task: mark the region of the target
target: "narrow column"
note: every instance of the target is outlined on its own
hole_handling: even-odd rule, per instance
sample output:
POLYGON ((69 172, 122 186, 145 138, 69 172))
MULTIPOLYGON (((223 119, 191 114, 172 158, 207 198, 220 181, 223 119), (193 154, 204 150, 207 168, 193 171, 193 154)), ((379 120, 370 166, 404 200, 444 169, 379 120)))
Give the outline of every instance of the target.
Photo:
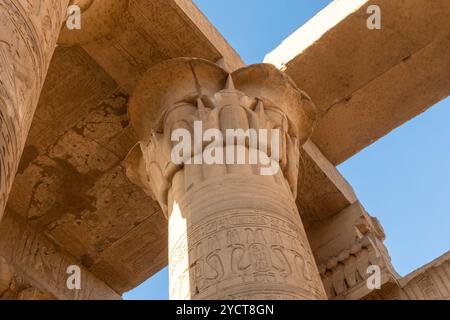
POLYGON ((47 71, 66 12, 68 0, 42 0, 38 1, 16 0, 1 0, 0 5, 0 220, 3 213, 11 186, 14 178, 27 135, 46 75, 47 71))
POLYGON ((130 153, 127 159, 127 175, 158 201, 169 220, 169 251, 170 295, 171 299, 326 299, 323 287, 295 202, 298 176, 299 148, 311 135, 315 116, 314 107, 306 95, 295 87, 290 79, 271 65, 260 64, 241 69, 229 74, 216 65, 204 60, 183 58, 167 61, 149 71, 136 90, 130 105, 130 116, 141 141, 130 153))

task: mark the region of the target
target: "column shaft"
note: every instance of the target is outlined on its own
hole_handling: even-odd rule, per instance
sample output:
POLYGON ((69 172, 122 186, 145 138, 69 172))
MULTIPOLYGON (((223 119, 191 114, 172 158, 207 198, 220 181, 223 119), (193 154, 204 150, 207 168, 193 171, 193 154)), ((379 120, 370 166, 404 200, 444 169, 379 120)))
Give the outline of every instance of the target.
POLYGON ((66 8, 69 0, 42 0, 38 1, 22 0, 1 0, 0 5, 0 220, 3 213, 11 186, 17 169, 20 158, 41 90, 60 30, 62 22, 66 15, 66 8))
POLYGON ((282 175, 262 177, 257 174, 244 174, 228 173, 215 177, 204 178, 211 168, 192 165, 177 173, 170 192, 169 245, 169 262, 170 296, 174 299, 234 299, 243 300, 252 299, 263 300, 286 299, 323 299, 323 293, 314 260, 295 202, 282 175), (196 182, 191 185, 187 180, 196 182))

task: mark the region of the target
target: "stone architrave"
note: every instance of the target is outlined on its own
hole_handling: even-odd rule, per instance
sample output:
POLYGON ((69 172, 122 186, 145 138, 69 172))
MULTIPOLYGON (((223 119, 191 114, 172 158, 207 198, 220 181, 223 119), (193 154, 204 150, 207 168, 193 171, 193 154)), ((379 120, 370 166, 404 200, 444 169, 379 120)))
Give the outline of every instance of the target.
POLYGON ((65 46, 82 45, 99 39, 105 37, 111 37, 115 30, 118 29, 127 17, 123 14, 127 11, 129 0, 70 0, 69 5, 70 6, 74 5, 79 7, 81 16, 80 19, 81 25, 81 29, 74 29, 62 28, 61 32, 59 35, 58 43, 65 46))
MULTIPOLYGON (((327 299, 295 201, 298 175, 299 149, 311 135, 315 121, 315 108, 307 95, 298 89, 289 77, 267 63, 246 67, 229 74, 217 65, 202 59, 179 58, 164 62, 148 71, 138 86, 131 100, 129 112, 132 124, 141 141, 128 155, 126 162, 128 177, 158 201, 169 221, 169 261, 170 295, 171 299, 327 299), (197 121, 202 123, 201 135, 212 129, 226 137, 230 136, 229 130, 279 130, 279 170, 273 175, 261 175, 262 163, 228 164, 218 161, 214 164, 198 163, 199 157, 213 147, 226 158, 231 147, 217 137, 194 147, 181 164, 173 163, 171 153, 176 144, 171 137, 175 129, 186 129, 193 136, 197 134, 194 128, 197 121)), ((233 140, 237 151, 242 150, 247 160, 256 146, 247 140, 233 140)), ((257 152, 273 159, 274 145, 268 142, 271 148, 259 148, 257 152)))
POLYGON ((9 193, 33 116, 47 72, 48 67, 57 41, 62 23, 66 16, 67 0, 28 1, 24 0, 1 0, 0 5, 0 220, 3 213, 9 193))

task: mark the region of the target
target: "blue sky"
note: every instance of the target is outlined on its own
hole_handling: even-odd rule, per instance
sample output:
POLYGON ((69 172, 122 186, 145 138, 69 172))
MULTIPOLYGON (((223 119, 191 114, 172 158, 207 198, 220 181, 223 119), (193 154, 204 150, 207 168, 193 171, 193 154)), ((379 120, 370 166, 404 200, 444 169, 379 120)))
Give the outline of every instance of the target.
MULTIPOLYGON (((386 242, 395 268, 402 276, 438 257, 450 249, 450 99, 448 98, 421 115, 400 127, 353 157, 338 167, 340 171, 353 187, 359 199, 369 213, 380 220, 387 236, 386 242)), ((297 29, 328 4, 329 0, 193 0, 248 64, 262 62, 265 55, 279 45, 281 41, 297 29)), ((125 295, 125 299, 168 299, 168 276, 166 268, 140 286, 125 295)))

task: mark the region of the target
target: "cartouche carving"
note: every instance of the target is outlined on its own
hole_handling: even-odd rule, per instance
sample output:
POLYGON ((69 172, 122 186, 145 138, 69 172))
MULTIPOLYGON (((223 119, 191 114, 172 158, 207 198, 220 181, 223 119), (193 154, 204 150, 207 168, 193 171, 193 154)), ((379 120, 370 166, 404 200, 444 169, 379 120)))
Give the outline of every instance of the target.
POLYGON ((70 5, 75 5, 79 6, 81 13, 81 29, 68 29, 64 24, 61 30, 60 36, 57 44, 70 46, 75 45, 83 45, 101 39, 99 38, 107 37, 113 33, 115 29, 119 26, 121 21, 132 18, 127 15, 128 4, 129 0, 71 0, 70 5))

